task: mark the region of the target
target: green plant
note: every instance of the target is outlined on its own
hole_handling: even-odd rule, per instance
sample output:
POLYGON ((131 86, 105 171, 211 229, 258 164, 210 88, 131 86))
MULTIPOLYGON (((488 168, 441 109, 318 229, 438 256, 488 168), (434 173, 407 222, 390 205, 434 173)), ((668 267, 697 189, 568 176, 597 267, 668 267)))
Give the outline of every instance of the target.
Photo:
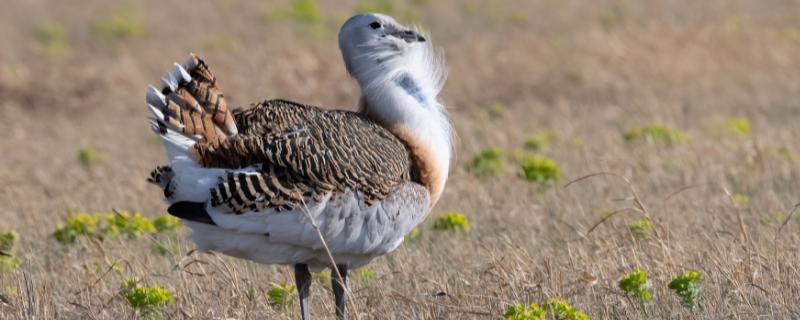
POLYGON ((368 282, 372 281, 374 278, 374 272, 369 268, 365 266, 365 267, 360 268, 358 272, 360 277, 363 281, 368 282))
POLYGON ((546 315, 545 310, 540 307, 535 303, 532 303, 528 305, 518 304, 509 306, 504 314, 504 319, 509 320, 546 320, 546 315))
POLYGON ((629 228, 630 232, 637 238, 644 238, 648 236, 653 232, 654 226, 651 220, 647 219, 641 219, 631 224, 630 223, 629 228))
POLYGON ((4 252, 8 253, 12 251, 16 242, 18 238, 18 234, 14 231, 5 231, 0 233, 0 252, 4 252))
POLYGON ((730 132, 744 136, 749 135, 751 131, 751 125, 748 119, 744 117, 731 117, 726 120, 725 124, 725 128, 730 132))
POLYGON ((782 224, 786 219, 786 214, 785 212, 780 210, 770 212, 763 217, 763 221, 766 223, 775 223, 782 224))
POLYGON ((73 217, 69 218, 65 226, 59 226, 53 234, 57 241, 63 243, 73 243, 77 240, 78 236, 94 236, 97 232, 97 220, 94 216, 84 213, 79 213, 73 217))
POLYGON ((451 211, 442 216, 438 217, 434 222, 433 229, 438 230, 460 230, 465 232, 469 232, 470 226, 468 220, 464 215, 457 212, 451 211))
POLYGON ((294 26, 300 30, 319 37, 325 36, 330 31, 323 22, 321 9, 315 0, 292 0, 288 7, 267 11, 265 16, 267 21, 276 20, 286 20, 295 21, 294 26))
POLYGON ((100 38, 115 40, 124 40, 143 36, 146 31, 145 27, 140 20, 138 7, 130 6, 125 6, 113 10, 107 18, 96 21, 91 28, 91 33, 100 38))
POLYGON ((733 195, 733 201, 736 206, 742 208, 750 206, 751 198, 749 195, 738 193, 737 193, 733 195))
POLYGON ((138 213, 135 213, 132 217, 127 211, 123 211, 118 214, 109 214, 105 216, 105 220, 108 221, 110 226, 103 232, 110 236, 125 235, 130 239, 135 239, 145 234, 151 233, 155 233, 156 229, 150 219, 142 216, 138 213))
POLYGON ((68 51, 68 47, 66 39, 66 34, 63 27, 59 23, 53 22, 49 22, 37 26, 33 33, 35 37, 46 49, 48 55, 55 57, 63 55, 68 51))
POLYGON ((20 266, 21 262, 20 258, 17 255, 9 253, 0 253, 0 271, 9 271, 17 269, 20 266))
POLYGON ((319 6, 315 0, 293 0, 291 8, 291 15, 297 20, 307 23, 318 23, 321 19, 322 15, 321 10, 319 6))
POLYGON ((651 286, 649 282, 647 273, 637 268, 632 272, 623 276, 623 277, 619 282, 620 289, 628 296, 636 298, 642 303, 650 302, 652 299, 651 286))
POLYGON ((180 219, 170 215, 163 215, 153 220, 153 225, 157 232, 167 232, 176 231, 181 228, 182 225, 180 219))
POLYGON ((105 159, 105 157, 102 152, 92 147, 87 147, 78 150, 78 154, 77 156, 79 163, 87 167, 100 163, 105 159))
POLYGON ((500 174, 504 170, 503 154, 502 150, 493 148, 489 149, 485 149, 475 156, 468 166, 468 170, 478 177, 494 176, 500 174))
POLYGON ((488 108, 488 112, 489 116, 496 119, 497 118, 501 118, 505 116, 508 112, 506 105, 501 102, 495 101, 490 104, 488 108))
POLYGON ((588 320, 590 319, 585 313, 580 310, 575 309, 567 300, 550 299, 544 306, 547 311, 553 319, 560 320, 588 320))
POLYGON ((524 11, 515 10, 515 11, 510 17, 512 22, 516 25, 520 26, 524 26, 529 20, 529 18, 524 11))
POLYGON ((294 299, 293 295, 294 295, 296 291, 296 287, 292 285, 276 285, 267 292, 267 300, 270 305, 274 308, 279 308, 283 309, 287 308, 292 305, 294 299))
POLYGON ((17 287, 11 286, 7 286, 3 288, 3 294, 7 296, 8 297, 17 297, 19 293, 19 291, 17 287))
POLYGON ((123 283, 121 292, 130 306, 139 311, 145 316, 149 316, 159 314, 164 306, 175 304, 173 293, 169 290, 161 287, 157 285, 151 286, 141 284, 135 279, 128 279, 123 283))
POLYGON ((564 320, 589 320, 590 318, 583 312, 574 308, 567 300, 551 299, 540 306, 534 302, 528 305, 518 304, 509 306, 504 314, 504 319, 509 320, 543 320, 547 319, 564 320))
POLYGON ((688 271, 684 273, 673 277, 672 281, 668 284, 668 288, 674 291, 681 299, 683 304, 690 309, 693 309, 698 306, 700 295, 700 287, 701 273, 694 271, 688 271))
POLYGON ((530 155, 523 158, 521 165, 522 173, 522 177, 530 181, 540 182, 555 181, 559 180, 561 177, 561 171, 555 161, 540 155, 530 155))
POLYGON ((163 245, 159 243, 153 243, 151 246, 151 251, 156 254, 161 256, 165 256, 171 253, 170 249, 163 245))
POLYGON ((614 213, 615 212, 608 208, 600 208, 597 214, 600 219, 607 219, 613 216, 614 213))
POLYGON ((331 279, 331 275, 329 271, 325 270, 324 270, 317 273, 316 274, 321 280, 325 282, 329 282, 331 279))
MULTIPOLYGON (((118 213, 102 212, 93 215, 86 213, 79 213, 67 219, 66 224, 58 226, 53 235, 58 242, 65 244, 71 244, 76 242, 78 238, 83 236, 100 240, 107 238, 111 238, 123 235, 130 239, 135 239, 145 234, 155 233, 157 230, 153 223, 147 218, 138 213, 132 215, 126 211, 122 211, 118 213)), ((162 228, 166 227, 167 223, 162 221, 162 228)))
POLYGON ((20 258, 13 252, 15 244, 18 238, 18 234, 13 231, 5 231, 0 233, 0 271, 8 271, 13 270, 18 268, 21 263, 20 258))
POLYGON ((419 228, 415 227, 406 235, 404 240, 408 242, 412 242, 417 240, 420 238, 421 234, 421 232, 419 228))
POLYGON ((552 141, 558 137, 558 132, 552 130, 548 130, 543 132, 538 133, 528 138, 525 142, 525 148, 535 151, 541 151, 547 149, 550 145, 552 141))
POLYGON ((778 157, 783 160, 786 161, 792 161, 797 157, 794 152, 790 149, 786 147, 782 147, 777 150, 778 157))
POLYGON ((583 139, 579 137, 574 137, 571 141, 572 146, 579 149, 584 147, 585 145, 585 143, 583 139))
POLYGON ((685 143, 686 141, 685 135, 677 129, 670 128, 659 124, 651 124, 632 129, 627 131, 623 135, 623 137, 626 142, 633 142, 642 140, 652 144, 667 145, 672 145, 678 143, 685 143))

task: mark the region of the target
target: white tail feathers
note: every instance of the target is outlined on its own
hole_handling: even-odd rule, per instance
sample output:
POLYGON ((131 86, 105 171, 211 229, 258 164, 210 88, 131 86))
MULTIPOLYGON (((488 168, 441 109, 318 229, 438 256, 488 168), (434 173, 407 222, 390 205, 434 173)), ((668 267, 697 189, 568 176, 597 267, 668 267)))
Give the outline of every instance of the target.
POLYGON ((204 62, 194 55, 190 55, 185 65, 175 63, 161 80, 162 86, 160 90, 152 85, 147 87, 145 98, 148 108, 152 114, 149 127, 161 138, 169 164, 170 174, 163 174, 164 170, 157 169, 154 174, 154 181, 163 187, 168 201, 173 203, 179 201, 205 202, 210 199, 209 189, 214 187, 218 182, 219 177, 225 173, 225 169, 200 167, 194 153, 194 147, 198 144, 208 143, 212 144, 219 143, 228 137, 237 133, 233 115, 227 108, 222 92, 216 84, 215 78, 204 62))
MULTIPOLYGON (((146 91, 146 102, 152 114, 150 125, 151 129, 160 136, 170 165, 182 167, 188 166, 193 167, 198 167, 190 149, 203 137, 188 129, 184 120, 194 120, 186 117, 192 111, 196 112, 200 109, 188 110, 181 106, 186 104, 177 104, 174 100, 180 97, 170 99, 153 86, 149 84, 146 91)), ((173 92, 178 89, 180 85, 190 83, 192 79, 188 72, 180 65, 175 63, 172 69, 162 79, 165 91, 173 92)))
POLYGON ((173 68, 172 75, 176 77, 176 78, 180 84, 187 83, 191 82, 192 79, 188 72, 179 64, 176 62, 173 63, 173 68))
POLYGON ((189 56, 184 64, 186 68, 186 69, 191 70, 195 69, 198 65, 199 59, 194 53, 190 53, 189 56))
POLYGON ((151 120, 151 129, 159 135, 164 146, 167 157, 169 160, 171 165, 174 165, 175 160, 182 159, 189 159, 196 164, 196 162, 193 158, 191 148, 196 144, 197 140, 186 136, 175 131, 170 128, 166 128, 161 125, 155 120, 151 120))

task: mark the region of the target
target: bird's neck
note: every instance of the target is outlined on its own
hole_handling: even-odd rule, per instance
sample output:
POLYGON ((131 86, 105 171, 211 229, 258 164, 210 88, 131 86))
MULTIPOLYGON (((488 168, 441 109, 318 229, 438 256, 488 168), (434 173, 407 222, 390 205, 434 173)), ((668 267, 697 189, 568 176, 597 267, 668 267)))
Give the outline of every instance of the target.
POLYGON ((402 75, 394 80, 384 82, 379 86, 374 85, 362 89, 362 96, 359 102, 359 110, 387 128, 407 146, 413 163, 413 178, 426 187, 431 196, 431 207, 437 202, 444 189, 452 156, 452 142, 450 122, 446 114, 434 96, 429 93, 434 91, 419 87, 412 77, 402 75))

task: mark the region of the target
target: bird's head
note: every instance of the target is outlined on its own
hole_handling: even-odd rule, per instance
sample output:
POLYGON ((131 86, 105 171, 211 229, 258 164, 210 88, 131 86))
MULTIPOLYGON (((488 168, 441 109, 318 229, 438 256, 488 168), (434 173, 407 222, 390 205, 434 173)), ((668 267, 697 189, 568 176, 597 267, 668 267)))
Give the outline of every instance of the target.
POLYGON ((418 31, 400 24, 392 17, 378 13, 366 13, 354 16, 345 22, 339 33, 339 45, 348 73, 356 79, 363 89, 372 85, 380 85, 387 81, 396 79, 403 73, 409 73, 414 75, 416 81, 427 82, 419 85, 430 87, 438 91, 432 94, 437 94, 444 79, 440 55, 435 54, 427 38, 418 31))

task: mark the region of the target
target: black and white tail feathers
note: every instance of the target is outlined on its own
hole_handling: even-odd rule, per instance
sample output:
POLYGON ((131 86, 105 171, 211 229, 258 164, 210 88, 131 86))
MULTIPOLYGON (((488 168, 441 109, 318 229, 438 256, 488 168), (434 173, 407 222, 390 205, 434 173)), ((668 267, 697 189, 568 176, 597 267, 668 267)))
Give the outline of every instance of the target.
POLYGON ((167 200, 171 202, 188 201, 203 202, 207 200, 210 188, 214 186, 222 170, 200 167, 194 154, 194 147, 199 144, 215 145, 238 133, 233 115, 226 102, 213 74, 203 60, 192 54, 183 66, 176 62, 162 80, 162 86, 160 90, 148 85, 146 99, 149 109, 152 113, 151 128, 162 140, 169 162, 168 166, 160 166, 153 170, 148 181, 161 187, 167 200))

